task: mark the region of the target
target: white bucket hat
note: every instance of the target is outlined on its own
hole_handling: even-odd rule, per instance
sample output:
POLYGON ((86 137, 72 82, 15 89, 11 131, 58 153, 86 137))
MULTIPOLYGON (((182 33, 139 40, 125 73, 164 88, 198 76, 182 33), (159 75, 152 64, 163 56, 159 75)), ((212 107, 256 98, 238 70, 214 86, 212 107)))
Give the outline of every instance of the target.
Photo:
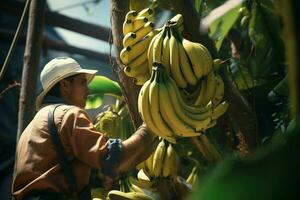
POLYGON ((40 80, 42 85, 43 91, 37 96, 36 103, 36 109, 40 109, 43 100, 45 96, 53 86, 61 80, 70 76, 77 74, 85 73, 87 75, 87 79, 88 83, 92 80, 95 75, 97 71, 98 70, 94 70, 82 69, 81 67, 74 59, 67 57, 58 57, 54 59, 53 59, 46 64, 43 69, 40 75, 40 80))

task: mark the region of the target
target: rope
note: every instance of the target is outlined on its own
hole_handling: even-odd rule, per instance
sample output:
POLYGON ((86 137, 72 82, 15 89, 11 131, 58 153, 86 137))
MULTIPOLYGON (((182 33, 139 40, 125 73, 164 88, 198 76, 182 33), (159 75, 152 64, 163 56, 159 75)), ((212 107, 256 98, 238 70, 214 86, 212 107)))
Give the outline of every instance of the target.
POLYGON ((15 34, 11 45, 7 55, 4 62, 3 66, 0 73, 0 83, 3 78, 8 66, 10 60, 16 45, 19 37, 24 24, 25 18, 28 12, 29 7, 31 0, 27 0, 25 6, 20 20, 15 34))

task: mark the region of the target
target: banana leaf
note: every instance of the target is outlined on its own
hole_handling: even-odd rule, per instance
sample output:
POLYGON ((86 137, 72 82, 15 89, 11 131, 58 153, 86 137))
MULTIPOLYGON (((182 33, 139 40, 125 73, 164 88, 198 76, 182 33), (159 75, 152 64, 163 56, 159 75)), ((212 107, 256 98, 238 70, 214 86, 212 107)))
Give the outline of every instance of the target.
POLYGON ((203 22, 204 26, 209 27, 209 36, 216 42, 216 46, 217 50, 219 50, 221 46, 224 39, 231 28, 235 23, 239 16, 239 12, 238 12, 241 7, 244 0, 230 0, 210 12, 210 14, 201 21, 203 22))
POLYGON ((252 7, 251 13, 251 17, 249 23, 249 37, 251 41, 255 48, 251 60, 251 66, 252 72, 254 77, 267 77, 271 74, 279 71, 282 67, 281 65, 284 61, 284 48, 280 33, 281 33, 280 21, 274 10, 273 6, 267 6, 261 3, 254 3, 252 7))
POLYGON ((299 190, 300 172, 299 174, 300 160, 296 158, 298 157, 300 148, 300 139, 299 128, 291 128, 283 134, 280 134, 273 138, 269 144, 259 149, 251 155, 243 159, 228 157, 213 170, 201 179, 195 192, 190 196, 189 200, 207 199, 212 200, 222 200, 226 199, 235 200, 270 200, 293 199, 299 199, 299 190))
POLYGON ((118 83, 104 76, 95 76, 93 80, 90 83, 88 87, 89 87, 90 93, 86 102, 86 109, 90 109, 100 107, 103 101, 104 95, 107 95, 112 96, 118 99, 122 99, 122 92, 121 88, 118 83))

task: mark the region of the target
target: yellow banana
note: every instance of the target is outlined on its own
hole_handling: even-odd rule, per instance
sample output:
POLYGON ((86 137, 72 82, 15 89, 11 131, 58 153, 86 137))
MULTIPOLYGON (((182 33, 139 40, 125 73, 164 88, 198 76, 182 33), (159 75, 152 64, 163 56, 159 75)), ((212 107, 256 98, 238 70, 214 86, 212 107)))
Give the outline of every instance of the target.
POLYGON ((153 51, 152 49, 153 53, 153 62, 161 62, 162 60, 162 50, 163 40, 166 34, 166 28, 163 28, 162 32, 160 33, 158 37, 156 37, 154 42, 153 45, 153 51))
POLYGON ((195 185, 198 180, 197 167, 193 167, 192 171, 191 172, 186 180, 187 183, 191 185, 192 185, 192 187, 193 189, 195 185))
POLYGON ((153 58, 153 53, 154 45, 158 38, 161 37, 162 32, 160 32, 156 35, 155 35, 149 45, 148 52, 148 64, 149 70, 151 73, 152 69, 152 66, 154 61, 153 58))
POLYGON ((214 127, 217 123, 217 120, 212 120, 211 122, 207 127, 207 129, 214 127))
POLYGON ((166 150, 166 145, 164 139, 162 139, 159 143, 154 153, 153 162, 153 168, 154 176, 157 177, 161 176, 163 165, 164 158, 166 150))
MULTIPOLYGON (((140 65, 146 61, 147 61, 147 50, 145 50, 142 54, 135 59, 133 60, 129 63, 128 62, 128 66, 132 67, 133 68, 140 66, 140 65)), ((149 71, 149 68, 148 69, 149 71)))
POLYGON ((155 67, 152 69, 152 73, 154 73, 154 79, 151 83, 149 87, 149 111, 151 114, 153 120, 154 118, 153 122, 158 131, 159 132, 155 132, 155 133, 168 141, 172 143, 176 143, 176 141, 174 137, 175 135, 162 118, 161 114, 159 110, 159 101, 158 84, 157 82, 159 78, 158 79, 157 67, 155 67))
POLYGON ((195 43, 192 42, 188 40, 183 38, 182 40, 182 44, 184 48, 186 53, 188 56, 190 61, 193 68, 194 73, 197 78, 198 79, 202 77, 203 75, 203 69, 200 62, 199 61, 200 58, 198 52, 197 54, 197 49, 195 47, 195 43))
POLYGON ((162 63, 166 70, 169 75, 170 73, 170 57, 169 40, 169 27, 164 27, 168 30, 166 30, 166 35, 163 40, 163 44, 162 47, 163 45, 162 56, 162 63))
POLYGON ((162 173, 163 177, 165 177, 172 176, 170 177, 175 178, 177 175, 178 166, 179 162, 179 158, 175 150, 172 145, 173 144, 169 144, 167 148, 165 157, 163 165, 162 173))
POLYGON ((138 77, 139 75, 141 76, 143 74, 148 73, 148 78, 150 78, 150 74, 148 70, 148 63, 146 60, 145 62, 140 65, 141 66, 135 67, 126 66, 124 69, 125 74, 130 77, 138 77))
POLYGON ((201 103, 200 106, 204 106, 207 105, 208 102, 211 101, 214 96, 216 90, 217 84, 215 76, 214 71, 210 71, 210 73, 205 77, 206 83, 206 87, 205 96, 204 94, 202 101, 201 99, 201 103))
POLYGON ((132 32, 136 32, 141 29, 145 26, 148 21, 149 23, 149 19, 146 17, 137 17, 132 21, 133 27, 132 32))
POLYGON ((130 192, 126 194, 130 197, 131 197, 132 200, 153 200, 152 198, 144 193, 140 192, 130 192))
POLYGON ((207 89, 207 85, 206 76, 205 78, 201 80, 201 88, 199 94, 196 99, 194 103, 194 105, 198 106, 202 106, 204 104, 202 103, 205 95, 206 95, 207 89))
POLYGON ((134 77, 135 78, 134 83, 137 85, 143 85, 148 79, 149 81, 150 75, 150 74, 147 70, 147 72, 143 74, 139 74, 134 77))
POLYGON ((213 69, 215 72, 219 71, 220 68, 222 64, 222 60, 220 59, 214 59, 213 62, 213 69))
POLYGON ((171 52, 170 53, 170 68, 171 74, 175 81, 177 85, 181 88, 185 88, 187 87, 187 83, 183 76, 180 68, 179 57, 178 43, 176 39, 172 33, 172 27, 170 30, 171 35, 169 41, 170 47, 169 47, 171 52))
POLYGON ((123 64, 127 65, 132 59, 133 58, 130 58, 129 50, 130 52, 131 48, 129 47, 125 47, 127 48, 123 48, 120 53, 120 58, 123 64))
POLYGON ((223 80, 221 76, 217 74, 216 77, 216 89, 213 99, 212 97, 212 102, 213 106, 215 106, 219 104, 222 100, 224 96, 224 84, 223 80))
POLYGON ((112 190, 107 194, 109 195, 107 195, 110 200, 153 200, 152 198, 147 195, 143 193, 131 192, 127 192, 127 193, 116 190, 112 190))
POLYGON ((129 20, 133 20, 136 16, 137 17, 138 14, 139 13, 133 10, 131 10, 128 12, 127 13, 125 17, 125 21, 129 20))
POLYGON ((159 33, 154 37, 153 38, 149 46, 148 53, 148 63, 149 63, 148 65, 150 69, 152 69, 152 65, 155 60, 154 59, 155 52, 157 47, 157 43, 161 37, 163 33, 162 32, 162 31, 159 33))
POLYGON ((152 39, 157 33, 157 32, 158 31, 154 30, 148 34, 145 38, 134 45, 133 46, 129 46, 123 49, 120 54, 120 58, 123 63, 123 64, 127 65, 141 55, 147 50, 152 39))
POLYGON ((171 103, 173 100, 169 98, 168 91, 165 86, 164 84, 159 84, 159 98, 161 114, 163 118, 168 124, 175 134, 179 136, 185 136, 189 135, 194 136, 198 136, 202 133, 199 132, 197 133, 194 128, 189 124, 186 122, 190 119, 186 116, 182 120, 181 118, 184 114, 183 110, 180 108, 178 109, 180 113, 176 113, 177 108, 175 108, 175 105, 171 103))
POLYGON ((156 189, 153 186, 153 182, 150 180, 144 180, 140 179, 136 180, 135 178, 131 177, 129 177, 129 179, 132 185, 134 185, 140 188, 142 188, 153 191, 154 190, 156 189))
POLYGON ((201 53, 202 56, 201 56, 203 63, 203 74, 204 76, 208 74, 209 74, 209 73, 212 69, 213 63, 211 55, 208 50, 205 46, 199 43, 195 43, 197 48, 198 45, 199 51, 197 52, 201 53))
MULTIPOLYGON (((160 103, 162 108, 164 119, 169 123, 173 123, 169 125, 173 130, 176 134, 182 137, 189 137, 198 136, 202 133, 201 132, 197 132, 197 130, 201 131, 207 127, 211 120, 210 117, 212 115, 203 115, 203 113, 199 114, 198 117, 204 116, 206 117, 200 120, 198 118, 197 120, 193 118, 198 115, 196 115, 192 118, 192 114, 189 113, 184 110, 181 106, 177 98, 169 98, 171 97, 170 92, 165 86, 165 84, 161 84, 163 85, 160 85, 160 103)), ((164 76, 167 78, 169 77, 164 76)))
POLYGON ((135 32, 136 36, 133 40, 134 41, 129 42, 130 46, 134 46, 134 44, 138 43, 138 42, 143 40, 143 38, 151 32, 154 28, 154 23, 152 22, 147 22, 144 26, 137 31, 135 32))
POLYGON ((150 180, 150 179, 145 173, 143 169, 140 169, 137 174, 138 181, 139 180, 151 181, 150 180))
POLYGON ((126 20, 123 22, 122 33, 123 31, 123 36, 124 36, 130 32, 131 32, 132 29, 133 31, 133 24, 131 20, 126 20))
POLYGON ((137 17, 147 17, 149 20, 150 21, 154 20, 153 19, 154 10, 151 8, 146 8, 144 9, 139 12, 138 13, 137 17))
POLYGON ((198 114, 205 113, 211 110, 212 110, 212 108, 211 104, 209 104, 204 107, 195 106, 191 106, 185 103, 185 102, 180 93, 174 80, 170 77, 165 82, 165 84, 169 92, 169 94, 171 99, 177 99, 181 108, 185 110, 188 113, 194 114, 198 114))
POLYGON ((182 14, 177 14, 174 16, 169 20, 171 23, 176 22, 177 24, 175 25, 179 26, 182 25, 184 21, 183 22, 183 18, 182 14))
POLYGON ((137 35, 133 32, 129 32, 124 36, 123 41, 123 47, 126 47, 136 43, 137 41, 135 40, 136 36, 137 35))
POLYGON ((136 185, 131 183, 131 187, 130 185, 131 189, 132 192, 136 192, 143 193, 144 192, 142 188, 136 185))
POLYGON ((149 100, 149 93, 150 85, 154 78, 154 72, 152 72, 150 79, 146 81, 140 90, 138 100, 138 109, 141 116, 141 117, 151 131, 160 136, 167 139, 168 141, 172 143, 176 143, 176 141, 174 137, 173 138, 173 134, 169 129, 165 128, 157 127, 157 124, 161 126, 160 123, 163 123, 160 115, 159 118, 154 118, 151 113, 152 112, 154 111, 150 109, 149 100), (154 119, 156 120, 154 124, 154 119), (161 131, 163 130, 168 130, 166 131, 161 131), (157 122, 157 120, 160 120, 160 121, 157 122))
POLYGON ((123 34, 124 36, 133 29, 133 25, 132 20, 136 17, 138 13, 136 11, 132 10, 130 11, 126 14, 125 19, 123 23, 123 34))
POLYGON ((143 170, 145 174, 149 177, 153 177, 154 176, 153 167, 153 159, 154 153, 152 153, 147 159, 145 162, 144 170, 143 170))
POLYGON ((198 80, 194 73, 193 72, 192 67, 189 62, 188 58, 183 47, 182 43, 180 41, 178 44, 179 53, 179 57, 181 70, 186 81, 191 85, 196 85, 198 80))
POLYGON ((224 101, 222 102, 216 106, 213 110, 212 117, 213 120, 217 119, 224 114, 227 110, 229 105, 227 101, 224 101))
POLYGON ((167 22, 170 24, 175 24, 176 27, 179 33, 182 34, 184 29, 183 16, 180 14, 178 14, 176 15, 167 22))

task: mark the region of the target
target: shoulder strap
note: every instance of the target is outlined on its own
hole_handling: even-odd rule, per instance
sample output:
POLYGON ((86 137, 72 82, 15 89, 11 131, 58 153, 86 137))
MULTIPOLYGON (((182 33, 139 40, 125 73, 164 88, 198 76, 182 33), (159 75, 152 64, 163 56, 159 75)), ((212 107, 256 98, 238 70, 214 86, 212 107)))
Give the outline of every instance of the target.
POLYGON ((77 188, 76 180, 75 179, 75 175, 71 163, 67 158, 64 152, 64 150, 58 135, 56 126, 54 122, 54 114, 55 110, 59 105, 55 105, 49 110, 48 117, 48 127, 52 140, 52 142, 57 153, 59 161, 59 163, 61 166, 63 172, 70 188, 72 195, 76 194, 77 188))

